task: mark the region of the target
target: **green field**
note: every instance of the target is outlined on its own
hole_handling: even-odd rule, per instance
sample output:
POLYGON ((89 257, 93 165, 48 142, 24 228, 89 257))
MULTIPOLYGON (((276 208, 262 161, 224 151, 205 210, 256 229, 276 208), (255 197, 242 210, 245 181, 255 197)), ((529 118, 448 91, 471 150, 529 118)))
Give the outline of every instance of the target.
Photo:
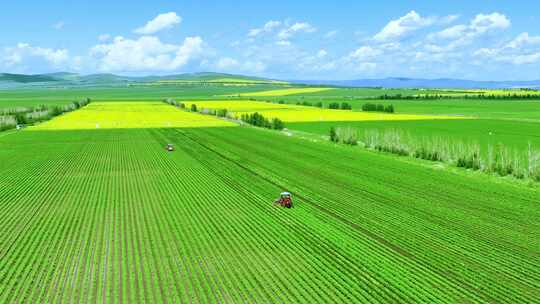
POLYGON ((540 239, 529 237, 539 232, 537 200, 540 191, 459 176, 341 147, 317 144, 251 128, 201 129, 156 129, 73 131, 29 131, 4 137, 0 140, 2 169, 0 241, 2 252, 0 268, 2 302, 119 301, 141 301, 158 302, 164 299, 207 302, 264 302, 268 300, 290 302, 456 302, 469 300, 476 302, 530 302, 537 297, 539 270, 536 260, 540 239), (290 212, 272 206, 270 202, 283 189, 296 195, 295 208, 290 212), (170 141, 178 147, 175 153, 167 153, 162 146, 170 141), (280 141, 280 149, 267 149, 280 141))
POLYGON ((199 109, 209 109, 214 110, 225 109, 233 116, 238 117, 243 114, 257 112, 268 118, 278 118, 286 122, 326 122, 331 121, 335 122, 348 121, 375 121, 398 120, 441 120, 439 119, 450 120, 455 119, 459 120, 468 119, 467 117, 431 115, 392 114, 375 112, 348 111, 333 109, 323 109, 316 107, 255 101, 245 100, 233 100, 229 101, 215 100, 207 101, 184 101, 185 106, 189 108, 194 105, 199 109))
POLYGON ((362 138, 365 131, 376 130, 399 130, 406 134, 419 138, 443 138, 450 142, 477 143, 481 145, 484 149, 489 145, 493 145, 503 144, 513 149, 523 151, 527 150, 529 143, 535 148, 540 149, 540 123, 509 120, 479 119, 467 119, 463 120, 430 120, 398 121, 394 120, 380 121, 334 122, 302 123, 290 123, 287 125, 289 129, 312 133, 327 136, 331 127, 351 127, 358 130, 362 138))
MULTIPOLYGON (((220 105, 238 102, 237 107, 260 105, 251 101, 222 101, 220 95, 244 91, 260 92, 261 87, 190 86, 166 86, 156 88, 138 87, 55 90, 4 91, 0 103, 12 108, 17 103, 59 102, 88 97, 93 100, 90 105, 21 131, 0 132, 0 303, 58 303, 68 302, 139 303, 184 302, 197 303, 536 303, 540 297, 540 186, 475 172, 448 168, 439 164, 368 151, 322 140, 332 125, 349 126, 360 129, 397 129, 419 136, 439 136, 454 141, 502 142, 522 151, 529 141, 540 144, 534 102, 508 101, 489 105, 481 101, 449 101, 437 109, 437 100, 421 103, 414 101, 394 101, 399 113, 450 115, 459 113, 482 119, 287 123, 287 128, 313 135, 305 139, 290 133, 250 127, 208 115, 190 113, 158 101, 171 97, 181 101, 213 100, 220 105), (291 191, 295 207, 287 210, 271 204, 281 191, 291 191), (165 144, 174 144, 175 152, 166 152, 165 144)), ((275 108, 288 105, 264 104, 275 108)), ((328 94, 339 89, 312 94, 328 94)))
POLYGON ((260 91, 264 89, 278 88, 281 86, 267 85, 239 86, 231 87, 211 84, 207 85, 193 84, 194 85, 172 86, 159 86, 155 87, 147 86, 129 86, 101 87, 102 86, 84 88, 78 87, 66 87, 44 88, 9 90, 0 90, 0 108, 25 107, 43 105, 57 105, 65 104, 88 97, 96 101, 160 101, 166 98, 175 98, 179 100, 191 99, 206 99, 210 98, 219 99, 225 99, 224 95, 242 92, 251 92, 260 91))
MULTIPOLYGON (((467 99, 455 99, 443 100, 419 100, 375 101, 373 102, 384 104, 394 104, 397 113, 426 114, 455 115, 462 115, 490 119, 529 121, 540 123, 540 100, 505 100, 467 99)), ((363 102, 359 102, 355 104, 359 110, 363 102)))
POLYGON ((280 100, 294 104, 304 102, 322 102, 326 107, 329 103, 336 102, 346 102, 352 105, 353 110, 360 111, 363 104, 368 103, 374 103, 386 105, 395 105, 396 113, 411 114, 417 114, 467 116, 492 119, 510 119, 524 121, 531 121, 540 122, 540 100, 498 100, 476 99, 451 99, 429 100, 377 100, 365 99, 360 97, 353 99, 336 96, 329 97, 317 95, 303 95, 298 97, 290 98, 286 96, 274 98, 255 98, 258 100, 267 100, 276 102, 280 100))

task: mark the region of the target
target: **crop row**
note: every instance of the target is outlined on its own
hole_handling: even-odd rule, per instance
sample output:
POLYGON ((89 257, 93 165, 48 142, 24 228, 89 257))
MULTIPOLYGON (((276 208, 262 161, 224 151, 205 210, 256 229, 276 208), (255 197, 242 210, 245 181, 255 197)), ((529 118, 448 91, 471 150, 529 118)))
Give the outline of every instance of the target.
POLYGON ((403 303, 472 301, 531 302, 538 284, 538 262, 531 258, 536 243, 527 238, 526 229, 538 230, 533 191, 510 188, 473 190, 485 184, 475 180, 460 180, 453 176, 436 174, 432 171, 326 144, 318 145, 251 128, 180 129, 65 131, 27 131, 0 139, 1 183, 9 186, 0 189, 0 302, 246 302, 326 303, 331 302, 399 302, 403 303), (272 206, 271 202, 282 189, 298 194, 295 209, 285 210, 272 206), (168 154, 163 148, 165 143, 175 143, 176 151, 168 154), (37 155, 29 149, 40 143, 41 152, 37 155), (279 141, 279 149, 268 149, 279 141))
POLYGON ((212 142, 235 157, 244 159, 244 163, 261 174, 274 179, 315 202, 322 204, 346 218, 379 234, 413 254, 416 260, 441 274, 447 274, 448 279, 480 295, 486 300, 496 297, 513 303, 518 299, 529 302, 535 296, 525 291, 538 287, 538 263, 531 259, 530 252, 534 252, 535 244, 531 242, 527 229, 538 231, 538 225, 534 223, 536 199, 538 193, 531 189, 517 191, 511 187, 494 186, 458 176, 448 175, 364 154, 355 155, 349 151, 323 145, 309 145, 281 137, 263 136, 239 129, 240 135, 225 137, 216 130, 195 132, 198 138, 212 142), (281 141, 280 150, 267 149, 266 140, 281 141), (286 173, 279 165, 287 163, 286 173), (522 209, 528 210, 532 213, 523 213, 522 209), (293 162, 290 155, 297 155, 293 162), (315 159, 325 159, 321 163, 315 159))
MULTIPOLYGON (((332 246, 322 244, 315 233, 304 227, 302 232, 312 234, 308 242, 302 233, 286 233, 278 220, 281 215, 275 209, 269 223, 267 208, 257 211, 257 206, 267 203, 267 199, 256 193, 249 194, 248 205, 238 204, 247 198, 240 194, 247 189, 227 184, 198 161, 180 151, 170 156, 163 153, 160 142, 155 142, 142 131, 127 132, 122 142, 112 137, 101 139, 102 131, 86 144, 77 143, 44 145, 44 157, 37 162, 40 166, 22 165, 37 176, 22 173, 19 186, 3 193, 6 198, 19 190, 26 195, 14 194, 11 208, 31 207, 37 201, 43 206, 36 210, 6 209, 4 214, 14 218, 22 214, 35 214, 37 218, 29 218, 27 228, 17 233, 5 234, 6 243, 12 250, 5 252, 2 261, 2 294, 6 302, 19 301, 42 302, 71 301, 81 302, 108 301, 141 301, 159 302, 176 298, 186 301, 210 302, 229 299, 236 302, 258 302, 270 299, 276 302, 326 302, 332 299, 369 301, 375 297, 368 291, 358 289, 357 279, 347 269, 353 266, 344 260, 335 262, 333 255, 314 255, 312 251, 330 251, 332 246), (140 148, 138 140, 151 143, 149 148, 140 148), (136 137, 137 141, 130 145, 127 140, 136 137)), ((2 228, 8 229, 17 223, 7 223, 2 228)), ((363 279, 366 285, 370 282, 367 273, 363 279)))

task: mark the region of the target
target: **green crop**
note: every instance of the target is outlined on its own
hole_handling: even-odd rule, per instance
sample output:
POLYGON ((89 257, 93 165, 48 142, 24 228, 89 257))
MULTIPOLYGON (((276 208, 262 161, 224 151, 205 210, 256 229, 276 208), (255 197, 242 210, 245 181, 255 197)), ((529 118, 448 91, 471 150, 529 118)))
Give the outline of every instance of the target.
POLYGON ((148 301, 329 303, 334 302, 490 302, 533 302, 540 272, 532 255, 540 244, 529 235, 539 233, 537 201, 539 191, 513 185, 496 185, 478 178, 437 171, 388 157, 323 143, 319 144, 280 135, 274 132, 245 127, 239 128, 72 130, 68 131, 25 131, 0 138, 0 218, 0 302, 135 302, 148 301), (287 210, 273 206, 271 202, 283 190, 292 190, 295 208, 287 210), (176 150, 168 153, 164 148, 165 143, 174 143, 176 150))
MULTIPOLYGON (((539 112, 537 101, 425 100, 391 100, 399 114, 482 117, 470 120, 444 120, 286 123, 287 130, 280 132, 247 126, 221 127, 236 124, 225 119, 187 112, 161 102, 168 99, 187 105, 192 101, 216 99, 242 107, 240 94, 284 88, 274 84, 241 86, 166 84, 155 86, 6 90, 0 97, 0 108, 13 108, 43 104, 60 106, 90 96, 93 107, 76 110, 36 127, 0 133, 0 303, 61 303, 65 302, 150 303, 533 303, 538 301, 540 266, 538 259, 540 244, 540 191, 537 186, 480 173, 448 168, 441 164, 373 152, 321 139, 292 130, 328 135, 331 127, 357 129, 360 141, 364 130, 398 129, 420 138, 430 136, 485 145, 498 141, 523 152, 530 141, 536 147, 539 112), (283 209, 272 204, 281 191, 291 191, 295 208, 283 209), (110 121, 116 128, 102 128, 96 128, 96 121, 110 121), (212 129, 205 123, 193 129, 193 121, 211 122, 212 129), (87 120, 93 122, 88 129, 76 128, 87 120), (174 152, 165 151, 166 144, 173 144, 174 152)), ((348 103, 357 111, 368 99, 384 93, 417 94, 419 90, 339 89, 293 95, 255 98, 277 102, 266 106, 289 107, 286 103, 348 103)))

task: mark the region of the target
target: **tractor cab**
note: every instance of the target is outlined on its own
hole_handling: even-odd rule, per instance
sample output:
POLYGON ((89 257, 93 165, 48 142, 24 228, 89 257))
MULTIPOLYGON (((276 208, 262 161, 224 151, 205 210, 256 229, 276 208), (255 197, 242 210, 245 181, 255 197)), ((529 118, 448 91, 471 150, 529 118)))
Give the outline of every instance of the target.
POLYGON ((292 200, 291 193, 287 192, 282 192, 280 195, 279 199, 276 200, 275 199, 274 204, 279 205, 286 208, 292 208, 292 200))
POLYGON ((166 150, 170 152, 174 151, 174 146, 171 144, 167 144, 166 146, 166 150))

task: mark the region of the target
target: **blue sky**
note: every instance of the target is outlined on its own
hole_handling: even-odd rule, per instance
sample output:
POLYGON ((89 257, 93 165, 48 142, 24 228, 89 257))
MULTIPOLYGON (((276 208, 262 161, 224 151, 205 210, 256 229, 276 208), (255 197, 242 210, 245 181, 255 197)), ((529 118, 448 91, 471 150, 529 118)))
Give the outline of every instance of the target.
POLYGON ((386 1, 291 1, 165 1, 70 1, 51 0, 47 1, 12 1, 4 4, 0 16, 0 72, 35 73, 66 71, 88 74, 106 72, 130 75, 165 74, 205 71, 236 73, 286 79, 337 79, 403 77, 430 78, 460 78, 480 80, 521 80, 540 79, 540 3, 536 1, 386 1))

